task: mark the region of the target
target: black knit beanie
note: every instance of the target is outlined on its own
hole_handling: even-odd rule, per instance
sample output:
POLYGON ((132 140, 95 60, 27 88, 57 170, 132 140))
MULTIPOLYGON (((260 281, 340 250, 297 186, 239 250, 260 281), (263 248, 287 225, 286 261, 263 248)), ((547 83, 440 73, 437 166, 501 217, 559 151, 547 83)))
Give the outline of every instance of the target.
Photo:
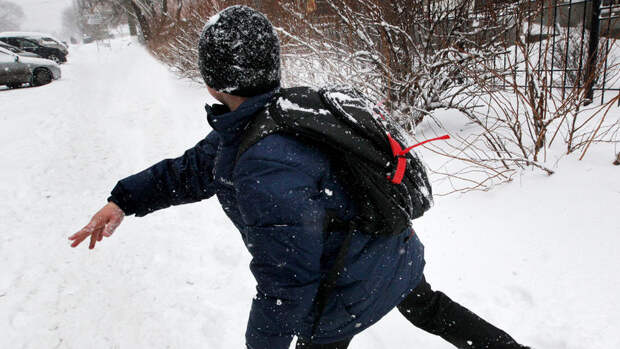
POLYGON ((247 6, 231 6, 212 17, 206 24, 201 35, 198 48, 199 54, 199 67, 206 84, 217 91, 239 96, 250 97, 271 91, 280 85, 280 47, 278 38, 271 23, 263 14, 247 6))

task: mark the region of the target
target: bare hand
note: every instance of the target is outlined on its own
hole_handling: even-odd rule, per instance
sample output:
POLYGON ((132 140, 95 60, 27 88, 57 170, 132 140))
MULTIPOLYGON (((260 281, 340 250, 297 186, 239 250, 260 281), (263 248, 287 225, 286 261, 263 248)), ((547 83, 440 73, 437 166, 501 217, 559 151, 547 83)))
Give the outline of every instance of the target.
POLYGON ((72 240, 71 247, 76 247, 90 235, 90 240, 89 249, 93 249, 97 241, 102 241, 103 237, 110 237, 114 231, 121 223, 125 215, 123 211, 118 206, 112 202, 110 202, 96 213, 88 224, 78 232, 71 236, 68 240, 72 240))

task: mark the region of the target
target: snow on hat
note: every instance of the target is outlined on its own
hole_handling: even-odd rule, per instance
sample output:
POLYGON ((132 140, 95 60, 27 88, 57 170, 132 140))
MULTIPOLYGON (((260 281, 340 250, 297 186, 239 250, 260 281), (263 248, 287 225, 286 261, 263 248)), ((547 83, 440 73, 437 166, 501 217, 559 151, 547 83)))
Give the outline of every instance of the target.
POLYGON ((206 24, 201 35, 198 47, 199 55, 199 67, 206 84, 210 87, 218 91, 238 96, 249 97, 268 92, 279 86, 280 82, 280 47, 278 37, 268 19, 261 13, 247 6, 230 6, 212 17, 206 24))

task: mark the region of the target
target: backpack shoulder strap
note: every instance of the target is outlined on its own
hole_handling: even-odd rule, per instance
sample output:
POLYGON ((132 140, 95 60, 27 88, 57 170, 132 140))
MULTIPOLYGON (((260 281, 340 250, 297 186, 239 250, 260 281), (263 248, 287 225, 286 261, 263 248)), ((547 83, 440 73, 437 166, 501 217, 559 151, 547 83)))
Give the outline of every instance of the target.
POLYGON ((272 117, 272 113, 270 112, 271 106, 269 105, 265 109, 255 116, 255 117, 248 125, 242 138, 237 154, 236 161, 251 147, 267 136, 277 133, 283 130, 283 127, 272 117))
POLYGON ((286 134, 293 134, 306 139, 313 139, 321 143, 323 138, 321 133, 311 131, 324 127, 316 117, 317 113, 329 114, 328 110, 324 109, 323 104, 318 92, 308 87, 296 87, 294 88, 282 89, 277 93, 263 110, 256 115, 246 128, 244 136, 243 135, 237 155, 237 160, 251 147, 267 136, 277 133, 286 134), (309 128, 307 124, 311 124, 309 128))

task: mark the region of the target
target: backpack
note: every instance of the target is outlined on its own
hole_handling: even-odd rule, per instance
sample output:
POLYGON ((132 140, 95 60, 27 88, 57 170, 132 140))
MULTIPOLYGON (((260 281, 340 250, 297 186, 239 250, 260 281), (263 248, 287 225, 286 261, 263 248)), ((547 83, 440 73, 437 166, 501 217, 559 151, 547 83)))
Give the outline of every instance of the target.
POLYGON ((342 180, 358 205, 358 215, 352 222, 342 222, 328 211, 325 226, 325 231, 343 231, 347 232, 333 265, 321 282, 315 300, 315 320, 312 330, 312 337, 316 333, 322 313, 335 287, 340 272, 343 268, 354 230, 370 234, 399 234, 411 226, 411 221, 423 215, 432 206, 432 191, 425 168, 419 157, 410 151, 416 146, 438 139, 446 139, 450 136, 439 137, 403 149, 403 144, 412 144, 405 132, 400 129, 380 107, 355 89, 345 86, 316 89, 306 87, 281 89, 267 106, 248 125, 242 138, 236 160, 248 149, 262 139, 274 133, 289 134, 321 148, 329 155, 336 167, 338 178, 342 180))
POLYGON ((239 148, 237 159, 250 147, 264 138, 275 133, 290 134, 323 148, 337 164, 338 177, 342 179, 359 207, 357 218, 352 222, 339 222, 337 218, 328 214, 328 224, 335 230, 346 224, 345 229, 354 229, 371 234, 399 234, 411 226, 411 221, 423 215, 432 205, 432 191, 424 165, 416 154, 409 151, 414 147, 403 150, 401 145, 409 143, 406 135, 381 108, 355 89, 345 86, 316 89, 306 87, 281 89, 263 111, 256 116, 246 129, 239 148))

